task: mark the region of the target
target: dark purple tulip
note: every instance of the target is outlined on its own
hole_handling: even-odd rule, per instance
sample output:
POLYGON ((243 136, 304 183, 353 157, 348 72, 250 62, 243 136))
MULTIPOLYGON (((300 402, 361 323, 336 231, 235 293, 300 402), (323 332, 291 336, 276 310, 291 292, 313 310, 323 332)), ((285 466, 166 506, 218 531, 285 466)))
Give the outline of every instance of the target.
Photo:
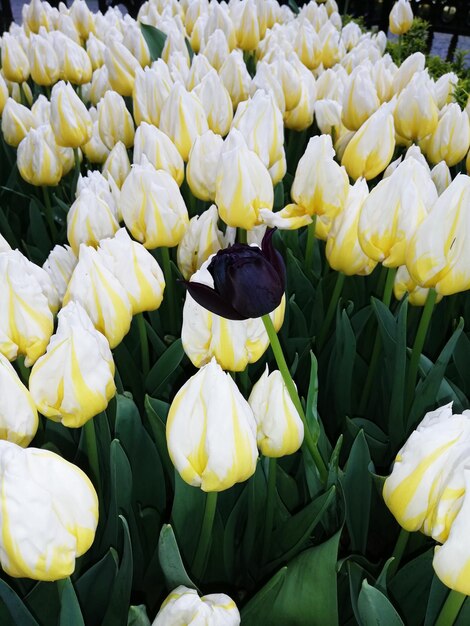
POLYGON ((185 282, 187 289, 196 302, 208 310, 222 317, 233 320, 243 320, 251 318, 258 318, 273 311, 280 303, 285 290, 285 267, 283 259, 273 246, 272 241, 274 229, 268 229, 263 239, 261 248, 238 243, 217 252, 207 268, 214 279, 214 288, 197 282, 185 282))

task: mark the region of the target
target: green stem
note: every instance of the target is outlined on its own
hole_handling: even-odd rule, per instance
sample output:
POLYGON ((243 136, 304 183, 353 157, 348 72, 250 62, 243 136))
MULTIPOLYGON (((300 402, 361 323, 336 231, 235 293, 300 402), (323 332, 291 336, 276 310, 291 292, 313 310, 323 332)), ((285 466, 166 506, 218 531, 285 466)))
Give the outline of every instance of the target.
POLYGON ((20 102, 23 106, 28 107, 29 105, 26 96, 26 94, 23 87, 23 83, 19 83, 19 90, 20 98, 20 102))
POLYGON ((391 563, 388 570, 388 576, 391 578, 397 571, 404 553, 409 537, 409 532, 402 528, 401 528, 394 550, 392 555, 394 559, 391 563))
POLYGON ((267 489, 266 512, 264 534, 262 557, 262 562, 265 563, 268 557, 271 544, 271 536, 273 527, 275 499, 276 493, 276 484, 277 462, 277 458, 268 458, 268 478, 267 489))
POLYGON ((318 352, 321 352, 325 340, 328 334, 337 306, 343 287, 345 279, 345 275, 341 272, 338 272, 337 275, 334 288, 322 326, 318 337, 317 344, 318 352))
POLYGON ((394 281, 397 270, 397 268, 389 268, 387 274, 386 282, 382 299, 382 302, 388 307, 390 306, 393 289, 394 281))
POLYGON ((309 273, 313 265, 313 258, 315 241, 316 221, 318 216, 314 215, 312 217, 312 222, 307 228, 307 238, 305 260, 305 268, 309 273))
POLYGON ((451 626, 455 623, 462 606, 467 597, 466 595, 451 589, 437 619, 434 626, 451 626))
POLYGON ((201 530, 192 568, 192 572, 196 580, 201 581, 203 577, 206 567, 209 554, 213 524, 215 516, 218 492, 208 492, 206 495, 206 499, 204 513, 201 530))
POLYGON ((238 228, 237 231, 238 238, 238 242, 243 244, 247 244, 247 233, 246 229, 242 228, 238 228))
POLYGON ((304 425, 304 441, 316 466, 321 480, 326 483, 328 475, 327 468, 316 445, 310 432, 303 408, 294 383, 289 371, 278 337, 269 314, 266 314, 261 317, 270 341, 271 348, 289 394, 294 405, 304 425))
POLYGON ((76 190, 80 173, 80 160, 78 148, 73 148, 74 156, 75 169, 74 173, 74 177, 72 187, 72 193, 74 197, 76 190))
POLYGON ((149 354, 148 339, 147 335, 145 319, 143 313, 139 313, 136 317, 137 317, 137 323, 139 335, 140 344, 141 352, 141 357, 142 369, 144 377, 147 377, 150 367, 149 358, 149 354))
POLYGON ((165 247, 160 248, 161 252, 164 276, 165 278, 165 286, 167 297, 169 320, 169 329, 172 334, 176 334, 176 307, 174 287, 171 268, 169 248, 165 247))
POLYGON ((426 301, 422 313, 412 351, 408 373, 406 397, 407 401, 407 411, 408 413, 412 405, 421 354, 423 349, 432 315, 437 295, 435 289, 429 289, 426 301))
POLYGON ((401 63, 402 51, 402 36, 400 35, 398 36, 397 49, 397 55, 398 65, 402 64, 401 63))
POLYGON ((247 396, 249 386, 248 365, 247 365, 243 371, 239 372, 239 386, 242 393, 246 398, 247 396))
POLYGON ((93 481, 98 492, 99 492, 100 482, 100 474, 98 452, 95 428, 93 418, 85 423, 83 427, 84 431, 85 441, 88 459, 93 481))
POLYGON ((52 209, 50 198, 49 188, 46 186, 42 186, 42 190, 44 202, 45 210, 45 215, 53 241, 54 242, 57 238, 57 230, 55 226, 52 209))
POLYGON ((25 366, 24 361, 24 356, 19 356, 16 360, 17 367, 19 371, 20 376, 25 386, 28 387, 29 383, 30 369, 25 366))

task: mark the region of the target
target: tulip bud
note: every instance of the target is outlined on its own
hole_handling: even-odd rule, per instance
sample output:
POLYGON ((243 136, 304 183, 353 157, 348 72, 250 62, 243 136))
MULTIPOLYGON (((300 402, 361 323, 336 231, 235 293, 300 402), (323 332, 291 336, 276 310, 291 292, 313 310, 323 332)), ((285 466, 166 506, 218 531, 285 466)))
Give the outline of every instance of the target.
POLYGON ((157 170, 148 162, 140 165, 134 164, 131 172, 122 186, 119 204, 125 224, 135 239, 140 242, 148 249, 164 246, 171 247, 177 245, 182 238, 189 221, 186 207, 177 184, 171 176, 164 170, 157 170))
POLYGON ((93 71, 103 66, 105 61, 104 60, 104 53, 106 48, 105 44, 91 33, 90 34, 86 43, 86 50, 91 62, 93 71))
POLYGON ((31 0, 29 5, 25 5, 26 10, 23 15, 23 22, 25 27, 32 33, 38 33, 41 27, 45 27, 48 31, 51 27, 45 5, 41 0, 31 0))
POLYGON ((97 164, 103 164, 109 156, 110 152, 101 139, 98 126, 98 120, 93 123, 93 128, 92 135, 89 141, 85 144, 82 147, 83 152, 90 163, 97 164))
POLYGON ((78 260, 73 251, 68 245, 63 246, 55 245, 43 265, 43 269, 47 272, 58 294, 60 303, 62 302, 66 289, 78 260))
POLYGON ((18 146, 17 160, 17 164, 21 177, 29 183, 36 186, 55 186, 60 182, 63 172, 62 164, 57 149, 55 139, 49 124, 40 126, 36 129, 32 128, 18 146))
POLYGON ((205 491, 222 491, 231 487, 236 483, 245 481, 255 472, 258 454, 256 447, 256 423, 250 407, 229 375, 224 372, 214 359, 189 379, 176 395, 170 407, 166 428, 167 442, 170 458, 184 481, 205 491))
POLYGON ((276 370, 269 374, 267 365, 264 373, 254 385, 248 400, 253 412, 257 425, 257 444, 260 451, 264 456, 276 458, 295 453, 300 447, 304 436, 304 426, 286 388, 280 372, 276 370))
POLYGON ((33 439, 36 433, 38 426, 38 418, 37 411, 28 389, 23 385, 16 372, 6 357, 0 353, 0 392, 2 399, 2 407, 0 411, 0 440, 5 440, 20 445, 18 446, 27 447, 33 439))
POLYGON ((355 180, 363 176, 367 180, 372 179, 385 169, 391 160, 395 147, 395 138, 393 116, 389 104, 384 104, 362 125, 349 142, 344 152, 341 162, 351 177, 355 180))
POLYGON ((117 347, 129 330, 132 317, 132 307, 125 289, 111 271, 106 267, 97 251, 83 243, 80 247, 79 261, 75 268, 67 288, 63 301, 64 306, 72 301, 80 303, 88 314, 96 329, 102 333, 108 340, 111 348, 117 347))
POLYGON ((196 198, 207 201, 214 201, 216 192, 216 175, 221 153, 224 143, 222 137, 209 130, 197 137, 191 149, 186 170, 186 176, 187 182, 191 191, 196 198))
POLYGON ((209 62, 206 56, 202 54, 194 55, 188 75, 186 84, 186 88, 190 91, 194 89, 202 80, 213 68, 209 62))
POLYGON ((97 107, 98 113, 98 125, 100 137, 107 148, 111 150, 120 140, 128 148, 132 147, 134 140, 134 126, 132 117, 126 107, 123 97, 113 91, 107 91, 97 107))
POLYGON ((337 29, 328 21, 322 28, 319 33, 319 37, 322 47, 322 56, 321 60, 324 68, 330 68, 337 64, 346 54, 345 48, 337 29))
POLYGON ((204 32, 205 40, 208 41, 211 35, 218 29, 222 30, 226 39, 230 50, 233 50, 236 46, 237 42, 236 31, 227 6, 226 4, 213 3, 211 8, 204 32))
POLYGON ((144 121, 157 126, 159 125, 161 111, 164 103, 169 96, 173 82, 166 65, 160 58, 152 67, 143 69, 139 68, 136 72, 133 93, 133 106, 134 118, 137 125, 144 121))
POLYGON ((341 36, 347 52, 355 47, 359 41, 362 33, 360 28, 358 24, 351 20, 347 25, 345 25, 341 32, 341 36))
POLYGON ((109 75, 106 66, 102 66, 94 71, 93 73, 91 82, 89 86, 89 91, 88 98, 91 103, 95 105, 99 105, 98 104, 107 92, 111 90, 111 86, 109 82, 109 75))
POLYGON ((76 148, 88 142, 91 137, 93 127, 91 117, 85 106, 75 92, 70 84, 61 81, 53 86, 51 97, 51 123, 57 142, 60 146, 76 148))
POLYGON ((2 496, 2 517, 4 531, 0 540, 0 560, 2 568, 9 576, 46 581, 54 581, 67 577, 73 573, 76 559, 87 551, 93 542, 98 521, 98 501, 96 493, 89 479, 79 468, 49 450, 33 448, 24 449, 10 442, 0 441, 0 488, 2 496))
POLYGON ((84 48, 66 36, 59 32, 55 31, 49 35, 51 37, 55 52, 59 61, 60 73, 61 78, 74 84, 81 85, 90 82, 92 75, 92 67, 91 62, 84 48))
POLYGON ((230 597, 224 594, 211 594, 199 598, 197 591, 181 585, 172 591, 162 605, 152 626, 172 626, 183 622, 189 626, 196 626, 196 624, 218 624, 226 626, 240 626, 240 616, 236 605, 230 597))
MULTIPOLYGON (((405 294, 408 294, 408 302, 414 306, 424 306, 428 297, 429 289, 421 287, 412 279, 406 267, 407 266, 400 266, 397 271, 395 276, 393 288, 394 294, 397 300, 402 300, 405 294)), ((443 295, 437 295, 436 299, 436 303, 442 300, 443 295)))
POLYGON ((439 77, 435 84, 435 88, 437 104, 440 110, 442 108, 447 104, 451 103, 454 99, 453 95, 458 82, 460 78, 453 72, 449 72, 439 77))
POLYGON ((228 133, 233 119, 233 111, 232 102, 229 94, 215 70, 211 69, 203 79, 194 89, 192 93, 196 94, 199 98, 206 115, 209 128, 215 133, 224 136, 228 133))
POLYGON ((358 66, 351 74, 343 95, 342 110, 342 121, 347 128, 353 130, 358 130, 363 123, 379 108, 380 104, 376 89, 369 72, 365 67, 358 66))
POLYGON ((184 23, 187 34, 190 36, 192 32, 196 22, 199 17, 207 12, 208 8, 208 4, 207 0, 193 0, 187 7, 185 11, 184 23))
MULTIPOLYGON (((272 95, 280 111, 284 115, 286 111, 286 106, 284 93, 282 84, 277 74, 273 69, 272 65, 264 61, 257 62, 256 73, 251 82, 249 90, 251 95, 253 95, 258 91, 263 91, 272 95)), ((310 72, 306 70, 313 81, 314 81, 313 77, 310 72)))
POLYGON ((434 204, 430 212, 419 225, 409 243, 406 253, 406 262, 407 268, 413 280, 422 287, 434 287, 438 294, 449 295, 467 290, 470 286, 470 265, 467 257, 469 248, 467 238, 466 220, 470 203, 470 178, 465 175, 458 175, 440 196, 434 204))
POLYGON ((27 56, 21 44, 19 39, 8 33, 4 33, 2 39, 1 51, 2 73, 6 79, 13 82, 22 83, 28 79, 30 74, 30 67, 27 56))
POLYGON ((130 301, 133 315, 146 311, 156 310, 162 302, 165 283, 163 274, 157 262, 149 252, 139 243, 132 240, 125 229, 121 228, 112 238, 103 239, 100 243, 98 251, 105 265, 118 279, 126 291, 130 301))
POLYGON ((7 85, 2 74, 0 72, 0 117, 2 114, 6 104, 9 97, 9 94, 7 85))
POLYGON ((330 134, 334 131, 337 137, 342 124, 341 117, 342 106, 337 102, 330 99, 326 99, 315 102, 315 119, 319 129, 322 134, 330 134))
POLYGON ((281 84, 285 100, 285 106, 288 111, 293 109, 299 104, 302 93, 302 79, 301 74, 287 58, 282 50, 279 50, 279 54, 271 64, 281 84))
POLYGON ((260 32, 257 9, 254 0, 242 0, 233 6, 232 14, 232 18, 236 34, 238 47, 246 51, 251 51, 256 49, 260 40, 260 32))
POLYGON ((413 14, 409 0, 398 0, 393 6, 389 16, 389 28, 392 33, 396 35, 403 35, 410 29, 413 22, 413 14))
POLYGON ((462 111, 457 103, 453 103, 445 106, 440 113, 440 118, 437 127, 433 133, 423 141, 423 150, 433 165, 444 160, 450 168, 461 161, 466 155, 470 146, 470 121, 465 111, 462 111))
POLYGON ((31 128, 35 127, 36 123, 33 113, 29 109, 13 100, 9 97, 3 110, 1 125, 1 129, 6 143, 12 146, 17 147, 31 128))
POLYGON ((172 26, 167 33, 167 34, 161 56, 162 60, 168 64, 171 57, 175 54, 180 53, 184 56, 186 64, 189 65, 189 55, 183 34, 172 24, 172 26))
POLYGON ((134 163, 141 164, 144 162, 144 157, 157 169, 161 169, 167 171, 175 180, 180 187, 184 179, 184 163, 176 147, 168 136, 153 125, 142 122, 135 132, 134 155, 134 163))
POLYGON ((302 90, 300 100, 297 106, 291 110, 287 111, 284 116, 284 121, 286 128, 293 130, 302 131, 309 127, 313 122, 314 109, 316 97, 316 84, 312 73, 299 64, 298 69, 301 75, 301 84, 302 90))
POLYGON ((420 52, 416 52, 405 59, 396 72, 393 79, 393 93, 397 94, 408 85, 412 78, 413 74, 424 70, 426 62, 425 56, 420 52))
POLYGON ((54 50, 52 43, 47 36, 36 35, 32 34, 30 38, 29 55, 29 60, 31 71, 31 77, 33 81, 39 85, 50 86, 56 83, 59 78, 60 74, 59 60, 54 50))
POLYGON ((434 87, 426 71, 414 73, 408 86, 400 92, 394 112, 395 127, 398 134, 407 139, 415 141, 419 140, 433 132, 436 128, 438 123, 438 115, 439 111, 437 105, 434 91, 434 87))
POLYGON ((123 43, 137 60, 142 67, 150 65, 151 61, 151 56, 146 41, 140 28, 130 16, 125 16, 126 25, 124 31, 123 43))
POLYGON ((431 177, 435 185, 439 195, 441 195, 444 191, 452 182, 452 177, 448 166, 445 161, 440 161, 431 171, 431 177))
POLYGON ((251 79, 243 59, 241 52, 237 50, 233 50, 226 59, 220 69, 219 74, 222 81, 229 93, 231 98, 233 107, 236 108, 240 102, 248 98, 251 79))
POLYGON ((105 51, 105 64, 108 70, 110 83, 113 89, 119 94, 123 96, 131 96, 133 92, 136 72, 141 67, 139 63, 132 53, 121 43, 116 38, 108 38, 107 45, 105 51))
POLYGON ((301 21, 294 43, 294 49, 302 63, 310 70, 315 69, 322 61, 322 48, 320 40, 312 25, 306 19, 301 21))
POLYGON ((129 174, 131 170, 131 166, 126 148, 122 142, 118 142, 110 152, 102 168, 102 172, 107 178, 109 174, 115 182, 118 188, 120 189, 129 174))
POLYGON ((465 489, 465 466, 468 459, 470 440, 470 416, 467 410, 461 415, 452 415, 452 402, 427 414, 397 455, 391 475, 385 481, 383 495, 386 504, 401 526, 409 531, 420 531, 440 542, 446 542, 455 518, 461 508, 465 489))
POLYGON ((69 13, 80 36, 85 40, 94 29, 94 16, 88 7, 86 2, 83 0, 74 0, 69 10, 69 13))
POLYGON ((119 225, 114 208, 90 189, 86 188, 80 193, 67 214, 67 238, 75 254, 78 254, 81 243, 96 247, 101 239, 113 236, 115 232, 119 229, 119 225))

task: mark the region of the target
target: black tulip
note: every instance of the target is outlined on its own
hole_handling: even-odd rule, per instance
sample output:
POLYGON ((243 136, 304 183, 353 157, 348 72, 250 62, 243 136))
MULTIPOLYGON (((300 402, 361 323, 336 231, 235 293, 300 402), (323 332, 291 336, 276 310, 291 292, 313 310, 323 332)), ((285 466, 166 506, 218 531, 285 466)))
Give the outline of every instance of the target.
POLYGON ((261 249, 255 246, 237 243, 217 252, 207 268, 214 279, 214 288, 197 282, 186 282, 185 285, 193 299, 206 309, 222 317, 233 320, 243 320, 251 318, 258 318, 273 311, 280 303, 285 290, 285 266, 281 255, 273 248, 272 239, 275 229, 268 229, 263 237, 261 249))

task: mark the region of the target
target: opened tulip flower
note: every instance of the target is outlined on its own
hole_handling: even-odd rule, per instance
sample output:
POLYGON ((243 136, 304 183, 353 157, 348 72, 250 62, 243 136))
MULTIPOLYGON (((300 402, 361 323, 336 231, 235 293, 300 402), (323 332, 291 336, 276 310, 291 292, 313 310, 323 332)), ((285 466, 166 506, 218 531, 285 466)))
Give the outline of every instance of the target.
POLYGON ((0 440, 6 440, 17 444, 23 447, 27 447, 35 436, 38 426, 38 417, 35 405, 27 388, 23 385, 16 372, 6 357, 0 353, 0 394, 2 398, 2 405, 0 408, 0 440))
POLYGON ((184 162, 174 144, 168 136, 153 125, 143 121, 137 129, 135 134, 133 159, 135 164, 141 164, 143 161, 143 155, 157 170, 161 169, 166 171, 172 176, 180 187, 184 179, 184 162))
POLYGON ((115 206, 109 203, 102 197, 89 188, 85 188, 79 194, 77 198, 72 205, 67 215, 67 238, 75 254, 78 255, 80 244, 84 244, 96 247, 101 239, 112 236, 119 228, 115 206))
POLYGON ((10 576, 45 581, 53 581, 71 576, 75 568, 75 560, 90 548, 94 540, 98 519, 98 498, 90 481, 83 471, 57 454, 45 449, 30 448, 24 449, 10 442, 0 441, 0 484, 2 504, 2 533, 0 539, 0 562, 3 570, 10 576))
POLYGON ((89 113, 85 106, 73 89, 70 83, 60 82, 53 86, 51 97, 51 125, 53 129, 57 143, 61 146, 67 147, 76 148, 88 142, 92 134, 93 124, 89 113))
POLYGON ((29 183, 36 186, 56 186, 60 181, 63 174, 63 169, 62 164, 53 132, 49 124, 44 124, 35 129, 30 129, 25 137, 18 146, 17 159, 17 163, 18 169, 23 179, 29 183))
MULTIPOLYGON (((425 306, 429 293, 429 289, 419 286, 411 277, 406 267, 407 266, 400 266, 395 276, 393 288, 394 294, 397 300, 401 300, 408 293, 408 302, 414 306, 425 306)), ((435 301, 437 303, 442 299, 442 295, 438 294, 435 301)))
POLYGON ((196 590, 181 585, 168 594, 151 626, 175 626, 183 623, 189 626, 223 626, 240 626, 240 614, 234 601, 228 596, 224 594, 210 594, 200 598, 196 590))
POLYGON ((398 0, 393 6, 389 18, 389 27, 391 32, 396 35, 403 35, 410 29, 413 22, 413 14, 409 0, 398 0))
POLYGON ((128 148, 132 147, 134 142, 134 125, 132 117, 127 109, 123 97, 113 91, 107 91, 97 105, 98 117, 98 127, 100 136, 106 147, 110 150, 120 141, 128 148))
POLYGON ((58 294, 60 302, 62 302, 66 289, 78 260, 72 249, 68 245, 63 246, 57 245, 51 250, 42 268, 47 272, 58 294))
POLYGON ((230 375, 224 372, 214 359, 202 368, 186 382, 176 395, 170 407, 166 427, 167 444, 171 460, 184 481, 207 492, 229 490, 235 483, 247 480, 255 471, 258 454, 256 446, 256 422, 248 402, 244 399, 230 375))

